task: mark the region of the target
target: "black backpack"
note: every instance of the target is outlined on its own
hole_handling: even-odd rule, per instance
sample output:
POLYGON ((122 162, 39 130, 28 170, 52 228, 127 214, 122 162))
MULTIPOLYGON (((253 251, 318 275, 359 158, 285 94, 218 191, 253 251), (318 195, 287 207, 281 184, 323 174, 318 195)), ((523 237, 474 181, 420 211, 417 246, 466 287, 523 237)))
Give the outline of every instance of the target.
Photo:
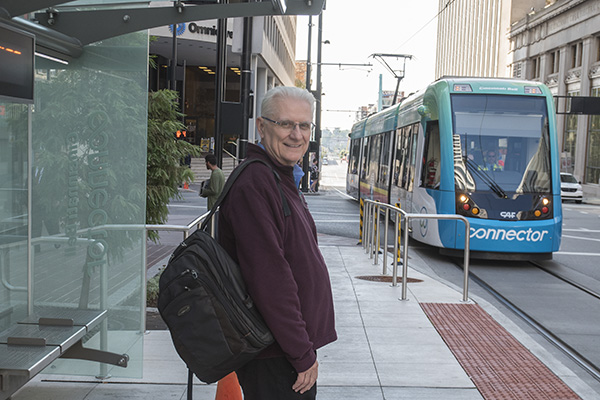
MULTIPOLYGON (((175 348, 190 370, 204 383, 213 383, 239 368, 256 356, 274 341, 271 333, 248 295, 239 267, 227 253, 205 229, 236 179, 247 165, 253 162, 260 162, 270 167, 267 163, 261 160, 252 159, 243 163, 232 172, 219 198, 200 228, 183 241, 174 252, 160 278, 159 285, 158 308, 170 331, 175 348)), ((272 168, 282 199, 285 216, 290 215, 290 208, 280 187, 278 174, 272 168)))

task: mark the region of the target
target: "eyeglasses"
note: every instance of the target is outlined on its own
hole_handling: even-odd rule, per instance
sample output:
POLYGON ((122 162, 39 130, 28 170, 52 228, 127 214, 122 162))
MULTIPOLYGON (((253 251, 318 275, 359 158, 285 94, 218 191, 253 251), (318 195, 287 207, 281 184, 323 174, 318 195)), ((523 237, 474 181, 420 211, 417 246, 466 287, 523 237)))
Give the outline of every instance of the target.
POLYGON ((269 118, 263 116, 262 118, 277 125, 283 129, 289 131, 293 131, 297 125, 301 131, 305 132, 312 131, 315 127, 314 123, 310 122, 301 122, 297 123, 293 121, 286 120, 282 121, 276 121, 269 118))

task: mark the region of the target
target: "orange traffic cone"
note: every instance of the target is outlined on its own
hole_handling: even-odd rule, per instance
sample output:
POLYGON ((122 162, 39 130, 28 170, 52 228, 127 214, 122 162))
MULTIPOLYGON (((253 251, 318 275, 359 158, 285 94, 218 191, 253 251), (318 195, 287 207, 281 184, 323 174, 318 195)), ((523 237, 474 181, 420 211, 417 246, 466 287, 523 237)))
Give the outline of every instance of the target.
POLYGON ((241 389, 235 372, 233 372, 218 381, 218 382, 215 400, 243 400, 241 389))
POLYGON ((184 182, 184 184, 183 188, 185 189, 189 189, 189 186, 187 182, 184 182))

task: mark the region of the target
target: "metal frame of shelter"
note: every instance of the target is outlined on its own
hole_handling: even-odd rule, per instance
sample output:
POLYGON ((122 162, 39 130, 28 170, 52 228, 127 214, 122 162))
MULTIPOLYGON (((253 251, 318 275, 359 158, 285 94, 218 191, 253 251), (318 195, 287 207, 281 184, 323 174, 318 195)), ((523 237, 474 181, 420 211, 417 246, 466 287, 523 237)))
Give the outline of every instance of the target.
POLYGON ((68 6, 69 0, 1 0, 0 5, 0 20, 12 26, 35 34, 38 51, 57 56, 78 58, 82 53, 85 45, 113 37, 150 28, 197 20, 276 15, 318 15, 323 8, 325 0, 270 0, 241 2, 237 0, 174 1, 172 6, 151 7, 152 2, 139 2, 104 4, 94 5, 94 9, 83 10, 68 6), (35 21, 24 19, 19 16, 35 12, 35 21))
MULTIPOLYGON (((150 28, 197 20, 278 15, 318 15, 323 8, 324 0, 227 0, 173 1, 171 6, 165 6, 166 2, 102 0, 88 0, 75 3, 64 0, 0 0, 0 27, 6 26, 27 36, 35 35, 35 51, 40 55, 70 61, 85 59, 86 45, 130 33, 142 31, 150 28)), ((25 261, 19 260, 15 268, 27 270, 22 274, 28 286, 13 286, 8 289, 23 294, 27 318, 11 320, 7 328, 0 328, 3 334, 0 338, 0 400, 8 399, 17 390, 58 358, 71 358, 100 362, 99 380, 109 377, 107 365, 126 367, 130 357, 108 346, 108 273, 105 267, 99 274, 99 310, 54 307, 55 303, 41 311, 34 309, 33 273, 35 246, 43 241, 54 244, 50 252, 69 242, 69 237, 32 238, 32 173, 31 163, 33 159, 31 118, 33 106, 29 105, 24 120, 28 127, 21 130, 27 134, 28 148, 20 153, 28 161, 26 185, 28 210, 24 224, 28 246, 23 256, 25 261), (97 346, 84 347, 85 336, 96 331, 100 332, 97 346), (40 337, 40 330, 52 330, 46 337, 40 337)), ((104 232, 94 249, 80 252, 89 258, 91 252, 97 251, 100 258, 107 256, 107 247, 102 244, 104 232)), ((84 276, 79 304, 89 303, 89 280, 84 276)), ((123 60, 123 67, 134 59, 141 60, 141 69, 145 71, 146 46, 140 48, 145 52, 123 60)), ((99 222, 104 228, 130 230, 140 229, 134 225, 125 224, 114 227, 99 222)), ((145 85, 138 85, 140 94, 144 97, 145 85)), ((145 120, 141 117, 135 120, 145 127, 145 120)), ((6 253, 2 253, 0 264, 7 259, 6 253)), ((82 232, 76 232, 74 237, 84 236, 82 232)), ((141 274, 142 286, 145 282, 145 274, 141 274)), ((1 284, 5 286, 11 284, 4 279, 1 284)), ((40 229, 43 221, 38 217, 40 229)), ((76 189, 75 199, 80 200, 76 189)), ((145 327, 143 316, 141 330, 145 327)), ((145 267, 144 259, 140 264, 145 267)))

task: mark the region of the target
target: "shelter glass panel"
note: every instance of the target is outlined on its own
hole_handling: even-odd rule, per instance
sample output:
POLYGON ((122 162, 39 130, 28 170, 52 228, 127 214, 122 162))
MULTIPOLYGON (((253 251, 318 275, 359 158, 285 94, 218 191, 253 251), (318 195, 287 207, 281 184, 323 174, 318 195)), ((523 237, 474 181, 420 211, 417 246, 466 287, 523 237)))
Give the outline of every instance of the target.
POLYGON ((145 233, 146 165, 148 37, 146 32, 126 35, 86 46, 83 56, 65 65, 42 58, 36 60, 36 79, 35 108, 32 114, 32 241, 33 288, 32 299, 34 311, 46 308, 107 310, 107 317, 85 338, 84 347, 130 355, 129 367, 125 368, 89 361, 59 359, 44 372, 101 376, 141 377, 142 355, 142 335, 144 331, 145 233))
POLYGON ((29 166, 28 161, 28 106, 24 104, 12 103, 0 103, 0 275, 1 279, 0 290, 0 331, 7 329, 12 324, 26 316, 27 310, 27 267, 28 203, 28 183, 27 178, 29 166))

